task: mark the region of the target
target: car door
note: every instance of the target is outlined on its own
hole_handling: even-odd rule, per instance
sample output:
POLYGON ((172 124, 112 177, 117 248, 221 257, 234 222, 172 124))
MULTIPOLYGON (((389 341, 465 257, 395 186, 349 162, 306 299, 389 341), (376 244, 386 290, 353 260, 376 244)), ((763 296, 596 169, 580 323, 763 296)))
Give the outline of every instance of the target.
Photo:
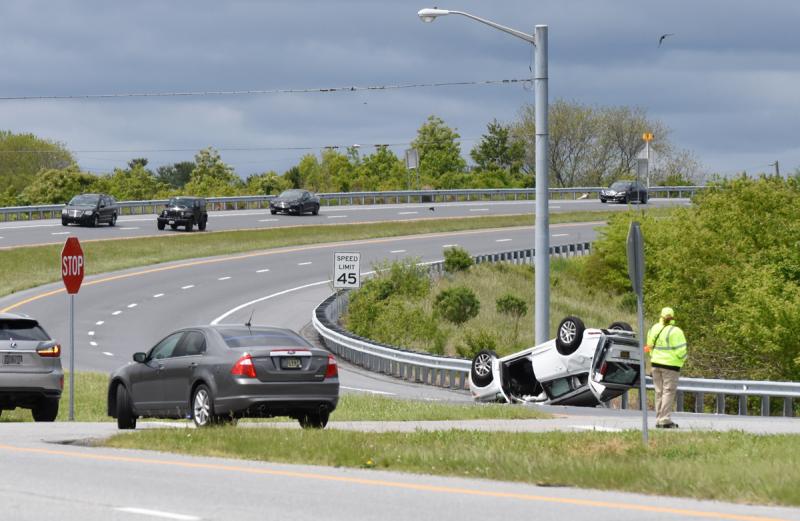
POLYGON ((302 208, 301 212, 304 213, 311 210, 310 205, 310 197, 309 192, 304 191, 301 198, 302 208))
POLYGON ((131 399, 137 412, 144 415, 159 415, 166 409, 162 377, 166 360, 171 356, 185 332, 181 331, 167 336, 152 348, 146 361, 137 365, 132 368, 130 377, 131 389, 131 399))
POLYGON ((203 333, 197 330, 186 331, 170 357, 164 360, 161 375, 163 390, 164 405, 168 415, 182 417, 188 413, 190 388, 193 381, 193 374, 201 362, 206 349, 206 342, 203 333))

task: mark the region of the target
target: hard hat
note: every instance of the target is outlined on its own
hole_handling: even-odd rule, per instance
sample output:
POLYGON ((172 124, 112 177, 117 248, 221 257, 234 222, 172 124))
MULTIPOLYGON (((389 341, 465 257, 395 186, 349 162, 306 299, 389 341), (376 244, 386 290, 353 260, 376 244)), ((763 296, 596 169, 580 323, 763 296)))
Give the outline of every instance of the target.
POLYGON ((663 318, 674 318, 674 310, 670 307, 663 307, 661 311, 660 317, 663 318))

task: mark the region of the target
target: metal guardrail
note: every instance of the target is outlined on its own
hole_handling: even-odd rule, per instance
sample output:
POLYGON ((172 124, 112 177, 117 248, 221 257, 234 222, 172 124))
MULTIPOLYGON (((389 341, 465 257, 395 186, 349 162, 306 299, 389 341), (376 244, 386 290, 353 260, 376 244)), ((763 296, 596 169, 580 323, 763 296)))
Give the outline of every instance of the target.
MULTIPOLYGON (((535 188, 523 189, 466 189, 444 190, 418 190, 365 192, 319 193, 321 204, 328 206, 404 203, 429 203, 459 201, 500 200, 535 200, 535 188)), ((56 204, 38 205, 0 208, 0 220, 5 221, 17 220, 51 219, 58 218, 64 205, 56 204)), ((274 195, 252 195, 254 196, 206 197, 210 209, 215 211, 265 208, 274 195)), ((157 200, 125 201, 118 202, 122 215, 156 214, 168 199, 157 200)), ((550 188, 550 199, 561 200, 570 198, 574 200, 585 194, 589 197, 596 197, 602 187, 578 187, 574 188, 550 188)), ((649 192, 651 197, 686 197, 706 188, 702 186, 671 186, 669 187, 651 187, 649 192)))
MULTIPOLYGON (((457 389, 467 389, 471 360, 448 357, 416 352, 363 338, 345 330, 339 324, 339 318, 346 311, 349 300, 349 292, 341 292, 330 296, 317 307, 312 314, 312 322, 326 347, 343 359, 372 371, 419 383, 457 389)), ((760 401, 760 416, 771 416, 773 400, 781 400, 781 414, 788 417, 794 416, 794 400, 800 400, 800 382, 783 382, 680 378, 677 392, 677 411, 701 413, 706 411, 706 395, 715 396, 714 413, 725 415, 730 409, 727 397, 736 398, 735 414, 747 416, 750 397, 760 401), (685 409, 687 394, 693 397, 694 407, 689 411, 685 409)), ((532 263, 535 253, 531 250, 519 250, 473 257, 476 263, 491 262, 532 263)), ((590 242, 551 247, 551 255, 560 256, 584 255, 591 250, 590 242)), ((440 275, 444 270, 444 263, 440 261, 428 264, 431 275, 440 275)), ((628 408, 627 394, 618 401, 622 408, 628 408)), ((647 388, 653 389, 652 378, 646 377, 647 388)))

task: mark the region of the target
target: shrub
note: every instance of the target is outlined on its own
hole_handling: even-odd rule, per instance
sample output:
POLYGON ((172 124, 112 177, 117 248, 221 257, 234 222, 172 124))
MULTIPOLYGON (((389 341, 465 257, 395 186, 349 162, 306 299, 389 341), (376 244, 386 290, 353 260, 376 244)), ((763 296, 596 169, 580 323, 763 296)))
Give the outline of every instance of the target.
POLYGON ((468 270, 474 263, 473 259, 467 250, 459 247, 453 247, 444 250, 444 267, 446 272, 451 273, 468 270))
POLYGON ((459 325, 478 315, 480 308, 480 303, 472 290, 464 286, 456 286, 448 289, 444 290, 436 296, 434 303, 434 309, 443 317, 454 324, 459 325))
POLYGON ((513 339, 516 344, 518 337, 519 322, 521 318, 527 314, 528 308, 525 301, 509 293, 499 297, 496 301, 496 308, 499 313, 504 314, 514 319, 514 330, 513 339))
POLYGON ((492 351, 497 350, 497 342, 493 334, 486 330, 481 329, 476 331, 470 330, 466 331, 463 338, 463 344, 457 344, 456 349, 457 353, 462 357, 471 359, 475 357, 479 351, 486 349, 492 351))

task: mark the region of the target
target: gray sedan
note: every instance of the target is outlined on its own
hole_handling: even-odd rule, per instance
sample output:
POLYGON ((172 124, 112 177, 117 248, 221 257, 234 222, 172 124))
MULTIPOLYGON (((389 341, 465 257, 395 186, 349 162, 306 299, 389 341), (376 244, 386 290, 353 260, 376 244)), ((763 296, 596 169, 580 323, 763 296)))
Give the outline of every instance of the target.
POLYGON ((303 428, 324 428, 338 401, 339 383, 336 359, 328 352, 314 347, 291 330, 270 327, 241 325, 216 325, 182 329, 167 336, 146 353, 142 352, 133 354, 133 361, 112 373, 108 391, 108 414, 116 419, 120 429, 134 429, 139 416, 166 418, 191 418, 198 427, 234 420, 241 417, 260 417, 287 416, 297 419, 303 428))

